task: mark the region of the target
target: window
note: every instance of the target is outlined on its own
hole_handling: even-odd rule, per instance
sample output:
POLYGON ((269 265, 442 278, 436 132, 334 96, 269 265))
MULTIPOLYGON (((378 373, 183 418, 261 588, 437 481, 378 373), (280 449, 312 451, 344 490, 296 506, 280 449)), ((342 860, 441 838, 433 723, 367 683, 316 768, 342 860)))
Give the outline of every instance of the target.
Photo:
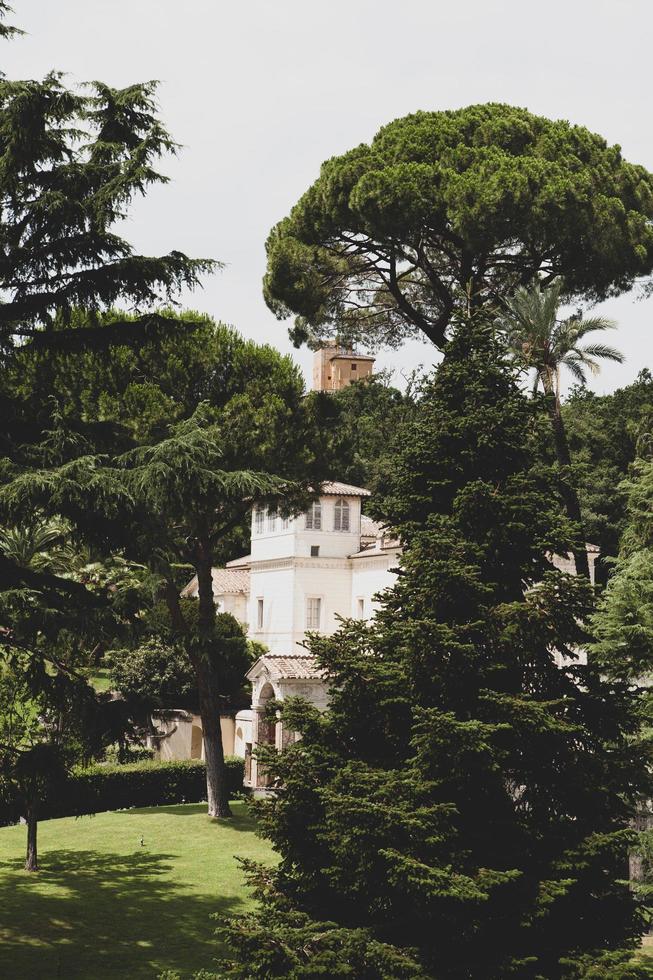
POLYGON ((263 598, 257 598, 257 628, 259 631, 263 629, 264 613, 264 602, 263 598))
POLYGON ((306 604, 306 629, 311 630, 319 630, 320 626, 321 608, 321 598, 315 597, 308 597, 306 604))
POLYGON ((356 363, 352 363, 351 366, 351 371, 353 372, 357 371, 357 365, 356 363))
POLYGON ((255 533, 259 534, 263 533, 264 525, 264 513, 263 508, 257 507, 255 511, 255 533))
POLYGON ((277 521, 277 512, 272 510, 268 511, 268 523, 267 521, 268 532, 272 532, 276 531, 277 521))
POLYGON ((361 620, 365 618, 364 611, 364 605, 365 601, 364 598, 358 598, 357 603, 357 617, 361 620))
POLYGON ((343 498, 339 498, 336 502, 335 506, 334 527, 334 531, 344 531, 348 532, 350 529, 350 506, 347 500, 343 498))
POLYGON ((290 520, 288 517, 284 517, 281 521, 281 526, 282 530, 286 530, 289 528, 290 520))
POLYGON ((310 556, 314 558, 319 557, 319 546, 312 545, 310 549, 310 556))
POLYGON ((317 501, 311 505, 306 513, 305 520, 305 527, 308 529, 321 530, 322 521, 321 502, 317 501))

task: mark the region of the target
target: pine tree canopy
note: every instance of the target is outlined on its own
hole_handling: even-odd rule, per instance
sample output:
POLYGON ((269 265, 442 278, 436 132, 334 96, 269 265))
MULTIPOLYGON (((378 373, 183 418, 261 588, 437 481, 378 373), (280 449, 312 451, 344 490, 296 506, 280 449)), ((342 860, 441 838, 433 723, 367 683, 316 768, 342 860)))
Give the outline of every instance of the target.
POLYGON ((628 820, 650 785, 633 709, 635 694, 624 684, 608 682, 579 658, 593 601, 590 584, 553 568, 549 555, 569 551, 570 529, 560 512, 555 474, 536 461, 538 419, 534 407, 517 389, 487 328, 478 320, 462 324, 448 345, 444 362, 423 389, 416 410, 400 428, 376 501, 376 514, 398 534, 404 547, 399 577, 373 623, 347 622, 334 637, 313 637, 309 645, 330 678, 330 707, 323 714, 300 700, 283 701, 283 723, 303 736, 279 756, 267 749, 258 752, 277 778, 275 797, 259 805, 263 829, 281 854, 278 869, 254 872, 267 904, 261 912, 231 923, 226 932, 235 956, 223 975, 243 978, 351 976, 375 980, 404 977, 545 980, 598 976, 646 976, 645 968, 627 966, 642 930, 641 908, 627 885, 628 820))
POLYGON ((441 349, 454 310, 471 304, 499 304, 519 286, 541 276, 545 284, 562 275, 569 293, 598 299, 628 289, 637 278, 649 276, 653 265, 653 177, 643 168, 624 161, 619 146, 608 146, 602 137, 564 121, 553 121, 509 105, 485 103, 451 111, 415 113, 389 123, 371 140, 325 162, 318 178, 268 237, 265 297, 270 308, 280 319, 296 315, 291 335, 296 343, 318 344, 326 335, 397 347, 407 336, 423 334, 441 349))
POLYGON ((156 162, 164 153, 175 152, 177 146, 156 117, 155 82, 138 83, 118 90, 96 81, 76 91, 65 87, 62 73, 52 72, 41 81, 0 79, 0 194, 3 210, 1 240, 3 259, 0 269, 0 344, 6 353, 17 343, 65 347, 139 339, 169 325, 150 311, 163 299, 171 299, 182 287, 195 288, 201 275, 217 268, 214 261, 189 258, 177 250, 160 257, 138 255, 117 230, 134 198, 168 179, 156 170, 156 162), (142 314, 137 320, 115 321, 110 332, 93 330, 93 324, 73 335, 53 329, 57 317, 66 322, 75 307, 94 313, 118 303, 129 304, 142 314))

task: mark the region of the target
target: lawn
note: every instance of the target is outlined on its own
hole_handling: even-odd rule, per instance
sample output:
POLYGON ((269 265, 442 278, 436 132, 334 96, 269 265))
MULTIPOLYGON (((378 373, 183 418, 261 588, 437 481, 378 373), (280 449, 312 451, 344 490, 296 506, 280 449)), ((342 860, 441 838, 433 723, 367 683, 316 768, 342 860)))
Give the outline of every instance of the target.
POLYGON ((96 980, 153 980, 163 968, 175 968, 185 977, 197 968, 210 968, 218 948, 212 934, 217 924, 210 915, 224 916, 245 911, 251 901, 243 885, 243 877, 235 856, 271 861, 270 845, 255 836, 255 825, 243 802, 233 804, 234 820, 221 822, 208 819, 205 803, 105 813, 96 816, 45 821, 39 825, 40 872, 29 876, 22 868, 26 828, 18 826, 0 829, 0 976, 18 980, 96 980))
POLYGON ((111 686, 110 671, 108 668, 96 667, 87 679, 97 692, 102 693, 110 690, 111 686))

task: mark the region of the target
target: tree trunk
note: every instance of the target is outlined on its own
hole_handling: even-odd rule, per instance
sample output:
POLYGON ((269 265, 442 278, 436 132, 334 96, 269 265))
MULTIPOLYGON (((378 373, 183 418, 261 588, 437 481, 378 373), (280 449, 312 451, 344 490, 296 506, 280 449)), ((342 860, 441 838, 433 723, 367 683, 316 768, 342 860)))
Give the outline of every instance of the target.
POLYGON ((214 673, 204 659, 198 662, 196 673, 197 677, 202 724, 206 775, 208 810, 209 816, 225 818, 232 815, 229 805, 220 720, 220 703, 214 673))
POLYGON ((216 610, 213 595, 211 559, 207 549, 203 549, 204 553, 196 565, 199 597, 199 624, 202 647, 196 657, 195 667, 197 679, 203 734, 207 787, 208 812, 211 817, 228 817, 232 815, 229 806, 220 720, 219 677, 215 662, 216 651, 213 647, 216 610))
POLYGON ((29 872, 34 872, 38 870, 37 847, 37 809, 35 801, 31 801, 27 806, 26 816, 27 826, 27 845, 25 866, 25 870, 29 872))
POLYGON ((580 502, 575 488, 572 482, 571 467, 571 458, 563 420, 558 401, 550 383, 545 383, 545 396, 552 427, 556 454, 558 463, 562 471, 561 476, 561 489, 567 515, 579 528, 581 536, 580 546, 575 547, 573 551, 577 574, 585 576, 590 581, 590 574, 580 502))

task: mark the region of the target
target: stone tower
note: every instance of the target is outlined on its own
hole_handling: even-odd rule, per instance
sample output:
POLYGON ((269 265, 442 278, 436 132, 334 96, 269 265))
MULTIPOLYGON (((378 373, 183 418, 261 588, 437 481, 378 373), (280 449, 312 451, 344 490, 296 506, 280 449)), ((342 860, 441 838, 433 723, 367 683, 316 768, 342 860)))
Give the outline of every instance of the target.
POLYGON ((339 390, 357 380, 367 377, 372 374, 375 358, 369 355, 358 354, 352 349, 340 345, 335 341, 329 341, 323 347, 315 352, 313 367, 313 389, 320 391, 334 391, 339 390))

